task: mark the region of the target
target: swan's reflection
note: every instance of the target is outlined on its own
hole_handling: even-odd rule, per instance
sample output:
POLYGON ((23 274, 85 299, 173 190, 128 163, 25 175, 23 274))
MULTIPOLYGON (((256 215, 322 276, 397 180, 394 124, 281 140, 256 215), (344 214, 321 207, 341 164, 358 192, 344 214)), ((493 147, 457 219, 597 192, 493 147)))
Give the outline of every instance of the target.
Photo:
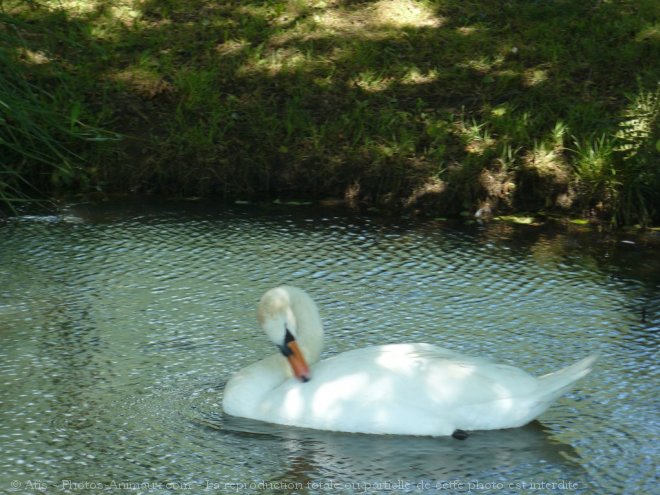
MULTIPOLYGON (((288 470, 276 478, 281 481, 300 483, 304 487, 314 487, 321 477, 327 483, 337 480, 360 480, 363 488, 368 488, 367 482, 379 482, 382 489, 397 489, 396 483, 408 483, 407 489, 419 490, 424 482, 436 483, 441 481, 466 480, 487 476, 491 479, 505 479, 507 472, 517 469, 522 465, 538 465, 540 473, 544 466, 558 466, 570 472, 581 468, 573 460, 580 456, 571 445, 560 443, 542 423, 535 421, 523 427, 514 429, 471 432, 468 438, 462 441, 451 437, 415 437, 411 436, 350 434, 288 427, 224 415, 205 420, 205 425, 248 442, 271 440, 281 449, 277 455, 285 456, 289 459, 288 470)), ((435 487, 426 486, 430 491, 435 487)))

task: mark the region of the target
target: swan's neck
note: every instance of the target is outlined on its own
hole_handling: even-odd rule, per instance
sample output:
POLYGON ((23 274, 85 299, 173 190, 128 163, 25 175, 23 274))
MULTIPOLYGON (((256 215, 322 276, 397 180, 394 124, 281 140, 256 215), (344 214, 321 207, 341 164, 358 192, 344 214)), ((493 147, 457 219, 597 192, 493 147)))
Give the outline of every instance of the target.
POLYGON ((306 293, 293 287, 287 287, 287 291, 289 292, 291 309, 296 319, 297 325, 297 340, 303 355, 310 365, 318 361, 320 357, 323 345, 323 328, 319 313, 315 303, 306 293))

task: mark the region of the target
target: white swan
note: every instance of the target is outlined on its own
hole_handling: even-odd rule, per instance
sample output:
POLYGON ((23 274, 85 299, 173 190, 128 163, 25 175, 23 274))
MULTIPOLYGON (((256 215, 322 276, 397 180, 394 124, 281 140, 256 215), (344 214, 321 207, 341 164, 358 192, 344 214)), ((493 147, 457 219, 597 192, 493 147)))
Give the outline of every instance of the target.
POLYGON ((428 344, 396 344, 370 347, 349 351, 319 362, 322 347, 323 329, 316 305, 305 291, 291 286, 282 286, 265 292, 258 306, 258 320, 270 339, 281 351, 241 370, 230 379, 224 391, 223 407, 226 414, 285 425, 343 432, 437 436, 451 435, 457 430, 479 430, 518 427, 526 424, 545 411, 552 402, 572 387, 576 381, 589 373, 597 356, 591 356, 559 371, 536 378, 517 368, 464 355, 428 344))

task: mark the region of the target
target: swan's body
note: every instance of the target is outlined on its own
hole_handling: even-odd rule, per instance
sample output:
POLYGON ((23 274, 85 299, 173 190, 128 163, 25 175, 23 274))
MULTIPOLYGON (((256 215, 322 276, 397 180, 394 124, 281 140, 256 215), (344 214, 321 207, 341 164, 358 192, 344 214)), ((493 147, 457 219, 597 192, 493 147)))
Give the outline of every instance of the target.
POLYGON ((283 355, 274 355, 240 370, 227 384, 224 394, 224 409, 227 414, 286 425, 336 431, 383 434, 429 435, 434 436, 451 435, 456 429, 469 430, 499 429, 522 426, 544 412, 554 400, 570 389, 577 380, 589 373, 596 357, 591 356, 557 372, 536 378, 517 368, 467 356, 428 344, 396 344, 370 347, 349 351, 319 362, 323 332, 316 305, 305 292, 293 287, 284 286, 268 291, 261 299, 258 314, 260 323, 269 336, 293 362, 293 370, 283 355), (311 365, 311 370, 296 361, 298 353, 311 365), (289 351, 287 346, 293 341, 299 345, 289 351))

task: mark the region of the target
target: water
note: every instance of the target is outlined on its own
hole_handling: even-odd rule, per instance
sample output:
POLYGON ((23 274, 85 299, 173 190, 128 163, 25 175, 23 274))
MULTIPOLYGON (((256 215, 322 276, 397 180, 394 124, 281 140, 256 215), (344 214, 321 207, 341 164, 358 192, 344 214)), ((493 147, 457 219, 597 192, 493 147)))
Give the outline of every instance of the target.
POLYGON ((551 230, 494 225, 453 228, 434 222, 411 222, 362 218, 300 207, 279 210, 211 209, 201 206, 134 206, 72 207, 54 216, 27 216, 0 223, 0 493, 651 493, 657 490, 658 429, 657 354, 660 319, 660 255, 655 238, 634 240, 551 230), (413 341, 428 342, 514 364, 538 375, 555 370, 597 350, 603 353, 597 369, 535 422, 521 429, 473 433, 467 440, 342 434, 296 429, 225 417, 221 407, 223 386, 232 373, 276 350, 258 330, 253 311, 263 291, 283 282, 302 286, 316 298, 326 325, 326 355, 371 344, 413 341))

